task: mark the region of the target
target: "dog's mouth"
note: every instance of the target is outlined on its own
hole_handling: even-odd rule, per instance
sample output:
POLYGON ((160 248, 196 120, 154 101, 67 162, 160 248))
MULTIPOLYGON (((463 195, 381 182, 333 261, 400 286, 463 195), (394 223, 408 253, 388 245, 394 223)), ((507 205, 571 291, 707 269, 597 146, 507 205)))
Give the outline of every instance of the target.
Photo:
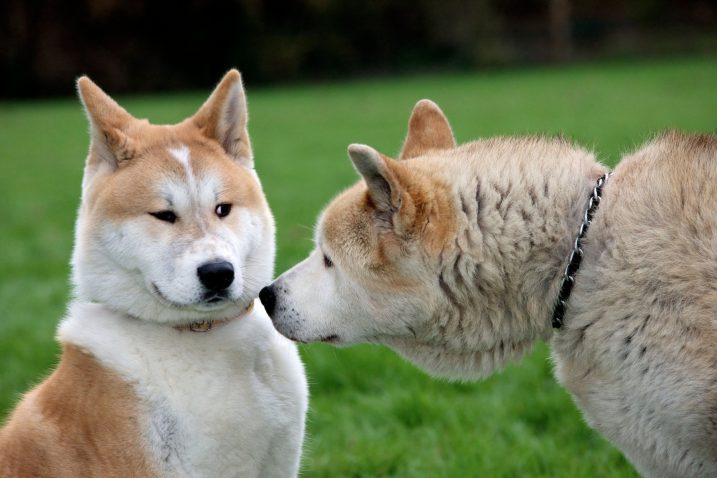
POLYGON ((331 335, 327 335, 326 337, 322 337, 317 339, 301 339, 297 337, 292 337, 288 335, 283 335, 288 339, 299 344, 312 344, 318 342, 335 345, 341 343, 341 340, 338 335, 335 334, 331 335))
POLYGON ((154 294, 164 305, 179 309, 195 308, 204 309, 215 309, 236 302, 230 299, 227 291, 215 292, 206 292, 199 302, 191 303, 178 303, 166 297, 155 283, 151 283, 152 289, 154 294))
POLYGON ((285 336, 294 342, 304 344, 308 344, 318 342, 330 344, 339 344, 341 341, 339 335, 333 334, 320 338, 307 340, 289 336, 285 336))
POLYGON ((216 304, 228 300, 228 295, 226 291, 220 292, 211 292, 205 293, 202 302, 208 304, 216 304))

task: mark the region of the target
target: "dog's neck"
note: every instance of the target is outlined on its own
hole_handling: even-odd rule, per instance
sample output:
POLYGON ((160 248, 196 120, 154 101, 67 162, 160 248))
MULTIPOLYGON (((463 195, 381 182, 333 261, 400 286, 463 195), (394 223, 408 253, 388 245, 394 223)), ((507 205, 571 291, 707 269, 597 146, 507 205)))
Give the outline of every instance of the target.
POLYGON ((589 153, 561 140, 529 139, 520 140, 497 140, 476 142, 459 148, 455 157, 443 164, 453 179, 454 202, 458 224, 452 246, 448 244, 438 260, 437 281, 444 299, 434 312, 434 316, 410 343, 392 344, 399 352, 438 374, 459 378, 474 378, 487 375, 500 368, 511 358, 521 356, 536 340, 548 338, 552 334, 551 319, 567 258, 586 207, 589 192, 606 169, 589 153), (468 166, 474 174, 466 175, 468 166))

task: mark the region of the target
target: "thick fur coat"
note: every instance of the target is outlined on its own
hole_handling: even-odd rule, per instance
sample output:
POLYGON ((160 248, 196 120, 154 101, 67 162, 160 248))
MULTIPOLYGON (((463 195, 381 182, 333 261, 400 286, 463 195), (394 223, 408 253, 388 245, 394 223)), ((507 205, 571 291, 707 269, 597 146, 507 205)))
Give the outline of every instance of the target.
POLYGON ((585 256, 568 304, 564 327, 554 332, 550 322, 565 267, 595 181, 608 170, 591 153, 563 139, 536 137, 484 139, 456 147, 448 122, 435 104, 423 99, 413 111, 405 144, 397 162, 364 145, 349 146, 349 155, 363 180, 334 199, 318 219, 315 251, 260 293, 277 328, 288 337, 307 342, 320 340, 341 345, 362 342, 384 343, 432 374, 459 379, 483 378, 525 352, 537 339, 552 339, 557 378, 571 391, 589 423, 619 447, 640 472, 648 476, 717 476, 717 275, 717 138, 709 135, 662 134, 622 161, 603 190, 603 198, 584 241, 585 256))
POLYGON ((274 223, 254 168, 248 133, 246 102, 239 72, 231 70, 196 114, 177 125, 154 125, 131 116, 87 78, 78 80, 78 89, 90 122, 91 143, 84 173, 72 264, 75 296, 57 332, 64 349, 60 364, 48 378, 25 396, 0 432, 0 477, 292 477, 298 474, 307 405, 307 383, 295 345, 276 332, 262 306, 254 301, 262 285, 271 280, 274 257, 274 223))

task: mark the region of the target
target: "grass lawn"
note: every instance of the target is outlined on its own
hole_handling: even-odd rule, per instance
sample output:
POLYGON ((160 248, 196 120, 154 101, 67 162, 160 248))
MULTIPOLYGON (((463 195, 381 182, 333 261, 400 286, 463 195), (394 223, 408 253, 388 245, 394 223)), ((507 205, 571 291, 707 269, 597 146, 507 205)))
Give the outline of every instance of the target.
MULTIPOLYGON (((717 59, 676 59, 633 63, 611 63, 551 69, 533 69, 361 81, 257 90, 247 78, 252 135, 257 167, 278 222, 277 274, 303 257, 311 247, 311 230, 317 213, 334 194, 357 179, 344 151, 350 142, 364 142, 392 155, 399 150, 412 104, 422 97, 434 99, 449 117, 459 142, 482 136, 543 132, 564 134, 595 149, 602 160, 612 164, 655 132, 669 128, 713 132, 717 126, 717 59)), ((622 455, 586 426, 568 394, 553 380, 547 345, 539 343, 528 357, 488 380, 463 385, 431 379, 385 348, 365 346, 337 350, 322 344, 301 347, 310 379, 312 396, 303 470, 310 477, 608 476, 636 476, 622 455)), ((21 392, 39 381, 58 358, 53 332, 66 307, 73 222, 79 196, 82 167, 88 143, 87 126, 78 100, 72 99, 25 103, 0 103, 0 415, 4 417, 21 392)), ((118 98, 131 113, 158 122, 176 122, 193 113, 210 91, 212 84, 205 91, 178 95, 118 98)))

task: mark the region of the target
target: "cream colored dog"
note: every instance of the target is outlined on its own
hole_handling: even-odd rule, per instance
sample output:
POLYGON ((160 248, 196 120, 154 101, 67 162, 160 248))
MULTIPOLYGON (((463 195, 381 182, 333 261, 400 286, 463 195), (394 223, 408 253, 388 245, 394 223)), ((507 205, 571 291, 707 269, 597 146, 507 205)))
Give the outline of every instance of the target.
POLYGON ((369 342, 386 344, 433 375, 464 379, 484 377, 525 352, 536 340, 552 338, 556 375, 584 410, 587 421, 617 445, 643 474, 650 476, 717 476, 717 137, 671 133, 659 137, 622 161, 603 189, 602 200, 582 245, 584 254, 562 328, 554 332, 551 320, 566 263, 597 179, 607 172, 591 153, 563 140, 538 137, 485 139, 457 147, 446 119, 435 104, 425 100, 418 103, 410 119, 408 135, 397 162, 364 145, 349 146, 349 155, 363 180, 337 197, 319 217, 315 249, 308 258, 281 276, 260 295, 279 332, 295 340, 347 344, 369 342))
POLYGON ((132 117, 85 76, 77 85, 90 122, 91 146, 85 169, 72 265, 75 298, 57 333, 64 350, 60 364, 47 380, 25 396, 0 433, 0 477, 293 477, 298 473, 307 404, 307 388, 303 368, 294 345, 276 332, 262 307, 253 303, 260 287, 271 279, 274 257, 274 223, 254 168, 248 133, 245 96, 239 72, 230 70, 197 114, 177 125, 154 125, 132 117))

